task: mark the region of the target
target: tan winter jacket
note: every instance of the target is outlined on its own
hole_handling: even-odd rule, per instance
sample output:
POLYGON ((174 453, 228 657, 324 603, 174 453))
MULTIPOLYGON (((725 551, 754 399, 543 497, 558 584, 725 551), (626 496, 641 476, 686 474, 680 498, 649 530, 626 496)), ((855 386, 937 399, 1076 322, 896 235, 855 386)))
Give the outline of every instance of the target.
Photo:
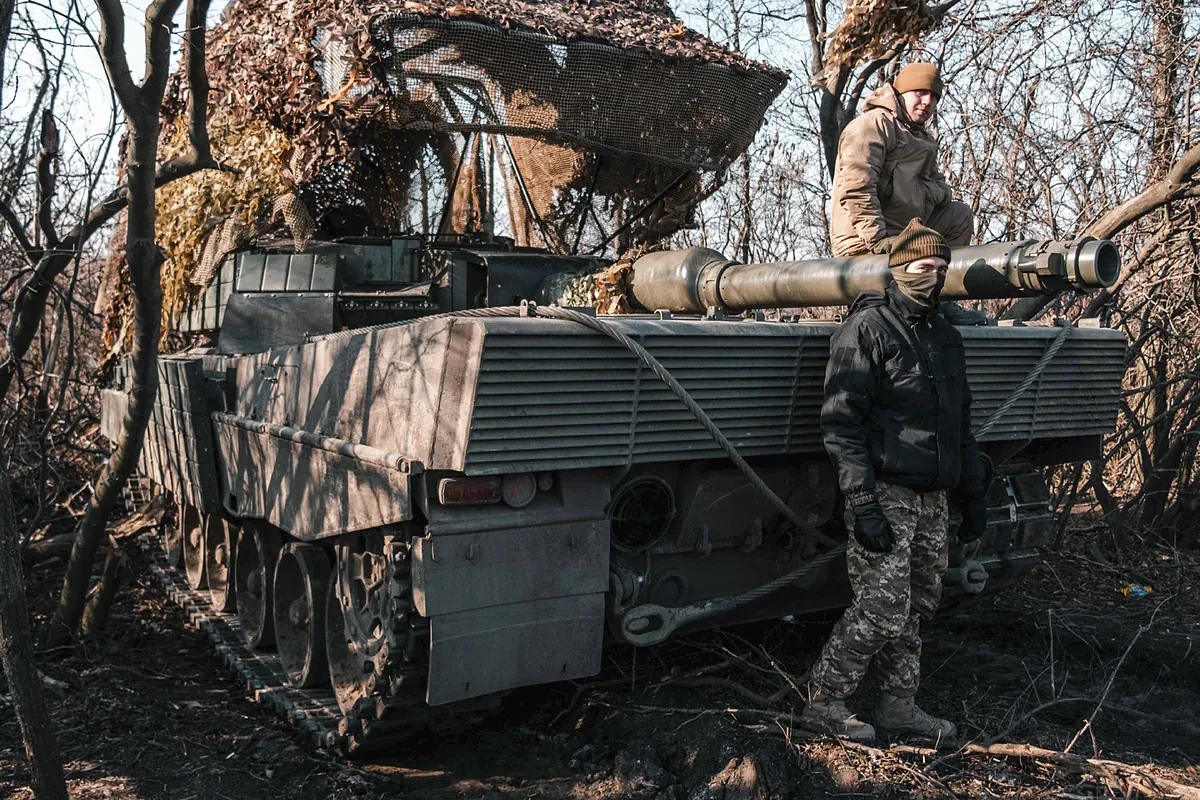
POLYGON ((934 209, 951 201, 951 190, 936 163, 937 140, 922 127, 899 117, 900 99, 890 85, 884 85, 866 99, 863 113, 847 125, 840 138, 832 197, 831 241, 835 255, 862 251, 864 246, 873 252, 882 252, 886 247, 882 240, 898 233, 916 216, 928 221, 934 209))

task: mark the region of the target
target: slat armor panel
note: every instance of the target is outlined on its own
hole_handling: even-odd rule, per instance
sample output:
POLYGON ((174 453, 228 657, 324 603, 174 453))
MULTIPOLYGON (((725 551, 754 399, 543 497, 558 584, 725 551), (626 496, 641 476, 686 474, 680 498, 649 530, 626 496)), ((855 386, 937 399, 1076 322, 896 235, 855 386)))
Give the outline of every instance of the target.
MULTIPOLYGON (((555 334, 528 328, 529 321, 487 320, 466 452, 466 472, 475 474, 612 465, 722 456, 710 436, 662 382, 626 350, 610 340, 560 324, 555 334)), ((613 323, 642 343, 681 382, 744 456, 823 451, 818 418, 832 325, 640 320, 628 319, 613 323)), ((1083 436, 1110 432, 1115 424, 1125 348, 1124 336, 1112 330, 1072 329, 1066 342, 1038 379, 982 440, 991 441, 1083 436)), ((968 377, 974 397, 972 420, 976 428, 1006 400, 1034 368, 1060 328, 960 328, 967 351, 968 377)))
POLYGON ((158 361, 159 389, 152 411, 139 464, 140 472, 171 491, 174 495, 203 511, 214 512, 220 509, 210 414, 212 408, 208 398, 201 360, 164 357, 158 361))

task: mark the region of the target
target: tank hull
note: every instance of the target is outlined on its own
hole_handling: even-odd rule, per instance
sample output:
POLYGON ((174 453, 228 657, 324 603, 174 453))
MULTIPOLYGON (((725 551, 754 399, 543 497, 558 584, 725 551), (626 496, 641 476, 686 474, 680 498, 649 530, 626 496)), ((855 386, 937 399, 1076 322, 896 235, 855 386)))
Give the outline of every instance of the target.
MULTIPOLYGON (((272 570, 232 568, 239 605, 235 617, 250 626, 273 610, 281 660, 314 630, 293 620, 326 619, 324 644, 299 644, 304 663, 281 674, 319 675, 322 657, 340 716, 327 741, 352 750, 392 715, 437 707, 451 716, 514 687, 593 675, 623 614, 639 603, 681 607, 751 591, 805 561, 820 541, 843 540, 835 480, 821 443, 819 413, 830 338, 837 324, 630 315, 603 320, 638 342, 678 380, 761 477, 805 522, 803 531, 786 522, 659 379, 625 348, 573 322, 525 316, 485 317, 464 312, 317 336, 244 354, 193 349, 160 361, 160 387, 140 466, 142 473, 177 499, 180 519, 194 520, 183 536, 185 556, 217 551, 204 532, 221 531, 235 558, 289 575, 270 602, 261 597, 272 570)), ((1031 562, 1053 527, 1037 466, 1085 458, 1115 425, 1126 343, 1118 331, 1075 328, 1040 377, 981 438, 981 445, 1011 467, 992 488, 988 533, 980 546, 951 553, 953 563, 979 562, 996 580, 1031 562)), ((962 328, 977 426, 997 412, 1059 335, 1059 328, 962 328)), ((835 561, 799 585, 679 630, 837 608, 848 602, 844 563, 835 561)), ((104 394, 103 432, 115 439, 128 399, 121 382, 104 394)), ((190 569, 189 591, 204 592, 203 576, 190 569)))

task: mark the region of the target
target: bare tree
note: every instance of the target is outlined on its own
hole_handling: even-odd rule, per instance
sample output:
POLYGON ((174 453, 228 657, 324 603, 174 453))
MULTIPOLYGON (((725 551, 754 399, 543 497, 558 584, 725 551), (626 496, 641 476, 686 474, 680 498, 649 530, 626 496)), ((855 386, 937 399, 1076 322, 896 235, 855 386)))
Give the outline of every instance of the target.
MULTIPOLYGON (((67 798, 66 786, 56 741, 42 693, 40 679, 35 663, 30 632, 15 517, 6 467, 0 463, 0 655, 27 756, 31 763, 34 792, 40 798, 67 798)), ((0 0, 0 105, 2 105, 3 72, 14 7, 12 0, 0 0)))
POLYGON ((132 388, 129 408, 116 449, 102 468, 71 553, 58 606, 47 637, 50 644, 66 642, 82 618, 93 564, 109 515, 124 484, 137 465, 157 390, 157 358, 162 312, 161 270, 163 255, 155 240, 156 221, 155 188, 161 183, 205 167, 217 167, 211 156, 207 130, 208 86, 205 61, 205 21, 210 0, 188 0, 184 55, 189 86, 189 139, 192 147, 189 156, 158 167, 159 127, 160 111, 170 70, 170 23, 183 0, 156 0, 146 10, 146 73, 140 84, 134 81, 124 50, 124 12, 118 0, 97 0, 102 25, 100 44, 106 72, 126 117, 127 152, 124 165, 125 193, 127 199, 125 253, 133 297, 134 319, 131 350, 132 388))
POLYGON ((107 75, 127 120, 122 184, 85 211, 84 217, 64 234, 58 231, 54 210, 58 132, 52 116, 46 115, 42 127, 43 147, 37 162, 33 220, 28 231, 12 201, 0 197, 0 212, 29 266, 16 296, 8 329, 8 349, 0 368, 0 397, 7 397, 43 323, 49 298, 56 291, 54 281, 79 257, 90 238, 121 211, 126 211, 126 256, 134 299, 133 354, 135 388, 120 442, 97 476, 71 556, 58 609, 46 639, 51 645, 65 643, 79 623, 95 556, 109 514, 138 458, 156 388, 156 358, 161 314, 160 253, 155 243, 155 187, 201 170, 220 167, 211 156, 207 133, 207 81, 205 69, 205 21, 209 0, 192 0, 188 4, 184 53, 189 93, 189 153, 162 163, 158 161, 159 114, 169 73, 172 20, 183 0, 155 0, 145 11, 146 64, 143 80, 135 81, 125 56, 125 14, 117 1, 97 0, 101 28, 98 44, 107 75))

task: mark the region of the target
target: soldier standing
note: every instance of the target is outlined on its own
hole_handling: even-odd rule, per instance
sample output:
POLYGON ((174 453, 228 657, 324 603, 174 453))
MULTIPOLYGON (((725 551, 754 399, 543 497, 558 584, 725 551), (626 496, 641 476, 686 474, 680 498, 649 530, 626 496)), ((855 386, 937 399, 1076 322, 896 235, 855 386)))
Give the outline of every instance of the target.
POLYGON ((945 278, 949 248, 941 234, 913 219, 891 242, 889 264, 894 279, 883 293, 862 293, 832 338, 821 421, 826 448, 838 471, 840 488, 847 500, 846 523, 851 534, 846 558, 854 599, 832 633, 812 671, 812 695, 800 718, 805 727, 857 740, 872 740, 875 728, 850 714, 845 703, 873 664, 883 691, 873 717, 877 726, 890 732, 938 739, 954 735, 954 724, 926 713, 914 704, 920 676, 920 622, 931 618, 939 605, 947 562, 948 489, 956 491, 964 515, 958 538, 968 542, 981 536, 985 526, 984 471, 970 427, 970 397, 961 335, 940 315, 937 299, 945 278))
POLYGON ((969 244, 975 222, 969 206, 953 200, 951 189, 937 165, 937 140, 926 130, 944 90, 936 65, 919 61, 903 67, 892 82, 877 89, 865 100, 863 113, 847 125, 840 138, 832 192, 831 243, 834 256, 845 257, 888 252, 890 240, 914 218, 921 218, 929 227, 941 233, 951 247, 969 244))

